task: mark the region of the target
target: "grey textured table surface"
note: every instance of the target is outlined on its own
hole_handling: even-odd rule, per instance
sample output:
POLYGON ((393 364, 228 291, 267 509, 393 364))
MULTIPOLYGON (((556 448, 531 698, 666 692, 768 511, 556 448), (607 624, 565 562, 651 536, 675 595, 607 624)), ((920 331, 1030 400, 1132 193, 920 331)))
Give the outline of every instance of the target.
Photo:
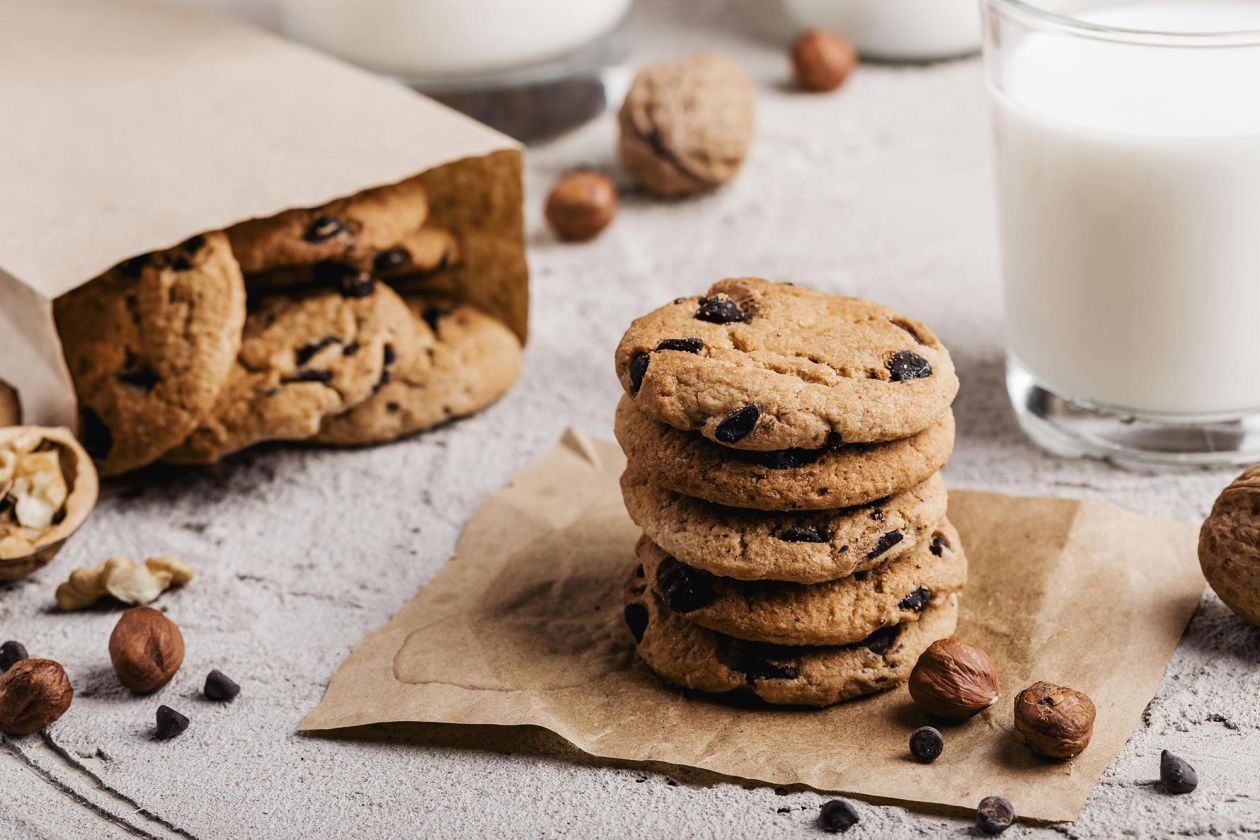
MULTIPOLYGON (((570 423, 608 437, 618 389, 610 363, 614 344, 633 315, 727 275, 758 274, 876 298, 930 323, 952 349, 964 384, 956 407, 960 438, 946 475, 954 486, 1103 498, 1140 511, 1191 519, 1202 517, 1230 472, 1141 475, 1097 463, 1053 459, 1034 450, 1017 429, 1005 400, 987 119, 979 63, 973 59, 915 68, 864 67, 837 96, 807 96, 787 89, 783 51, 752 30, 740 8, 714 2, 648 3, 639 9, 635 35, 640 59, 669 56, 702 46, 727 52, 745 64, 760 91, 759 138, 743 173, 728 188, 696 202, 656 203, 630 195, 615 225, 593 245, 560 246, 541 224, 539 205, 554 177, 578 164, 614 168, 614 124, 609 117, 528 154, 529 233, 533 274, 533 335, 522 380, 503 401, 481 416, 394 446, 350 452, 291 449, 253 453, 212 469, 113 493, 51 568, 0 592, 0 634, 64 663, 78 688, 74 707, 47 735, 0 740, 0 837, 465 837, 469 836, 792 837, 810 834, 823 794, 745 784, 692 772, 605 765, 538 731, 419 727, 402 740, 298 737, 295 726, 318 701, 331 673, 365 634, 379 627, 444 563, 474 506, 549 447, 570 423), (51 592, 69 570, 114 555, 180 554, 198 569, 197 581, 160 603, 185 630, 189 655, 177 679, 154 698, 133 698, 114 681, 105 650, 114 612, 54 613, 51 592), (200 681, 218 666, 244 685, 239 700, 226 708, 199 700, 200 681), (193 720, 186 735, 158 744, 148 734, 159 702, 183 709, 193 720)), ((1159 694, 1077 822, 1046 828, 1017 827, 1006 837, 1055 832, 1075 837, 1247 834, 1260 828, 1260 632, 1242 625, 1208 592, 1174 657, 1159 694), (1175 799, 1152 788, 1161 747, 1191 759, 1204 779, 1195 795, 1175 799)), ((847 836, 930 836, 971 833, 968 820, 858 802, 862 823, 847 836)))

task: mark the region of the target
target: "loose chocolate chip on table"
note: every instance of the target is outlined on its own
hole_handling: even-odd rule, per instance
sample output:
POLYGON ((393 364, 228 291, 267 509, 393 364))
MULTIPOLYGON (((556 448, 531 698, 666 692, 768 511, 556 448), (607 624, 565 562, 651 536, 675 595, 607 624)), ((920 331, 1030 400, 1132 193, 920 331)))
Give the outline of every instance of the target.
POLYGON ((632 395, 637 394, 640 389, 650 361, 650 357, 647 352, 642 352, 635 355, 632 359, 629 366, 629 376, 632 395))
POLYGON ((669 607, 676 612, 685 613, 699 609, 711 603, 715 598, 713 576, 707 572, 687 566, 670 558, 658 571, 657 580, 661 593, 669 607))
POLYGON ((714 297, 701 299, 698 309, 694 317, 699 320, 719 324, 723 324, 735 322, 743 322, 747 320, 745 315, 734 301, 724 296, 716 296, 714 297))
POLYGON ((716 428, 715 433, 717 440, 726 443, 733 443, 739 441, 753 431, 761 415, 759 406, 750 404, 728 414, 716 428))
POLYGON ((343 297, 352 298, 363 298, 372 295, 375 290, 375 279, 366 272, 347 272, 340 277, 339 284, 339 290, 343 297))
POLYGON ((891 375, 891 380, 895 382, 928 377, 933 373, 930 363, 925 359, 917 354, 910 351, 899 351, 891 357, 887 365, 891 375))
POLYGON ((624 608, 623 617, 635 640, 636 644, 641 642, 648 624, 649 616, 647 609, 639 604, 629 604, 624 608))
POLYGON ((82 443, 90 456, 97 460, 101 460, 107 457, 112 449, 113 442, 112 433, 97 414, 89 408, 81 408, 80 415, 81 420, 79 432, 82 443))
POLYGON ((902 541, 903 535, 900 530, 894 530, 883 533, 872 550, 868 553, 867 558, 872 559, 878 557, 902 541))
POLYGON ((436 333, 441 320, 451 315, 453 311, 450 307, 444 306, 435 306, 427 308, 423 313, 422 317, 431 330, 436 333))
POLYGON ((665 351, 670 350, 698 354, 704 347, 703 340, 698 338, 677 338, 665 339, 658 344, 655 349, 658 351, 665 351))
POLYGON ((943 750, 943 737, 940 731, 930 726, 924 726, 914 730, 909 739, 909 748, 912 755, 916 760, 922 763, 930 763, 936 760, 941 754, 943 750))
POLYGON ((299 370, 295 375, 286 378, 282 381, 286 383, 317 382, 326 384, 331 382, 333 378, 332 370, 322 369, 299 370))
POLYGON ((900 609, 920 612, 930 604, 932 598, 932 594, 930 589, 926 587, 920 587, 905 597, 899 604, 900 609))
POLYGON ((865 648, 878 655, 884 654, 898 637, 902 629, 902 625, 891 625, 877 630, 853 646, 865 648))
POLYGON ((133 369, 126 370, 118 375, 119 381, 132 386, 137 387, 147 392, 154 389, 160 380, 156 373, 150 368, 146 366, 140 366, 133 369))
POLYGON ((233 700, 240 692, 240 686, 220 671, 215 669, 207 675, 203 690, 204 696, 209 700, 222 702, 233 700))
POLYGON ((337 337, 329 335, 307 344, 298 349, 295 355, 295 360, 298 366, 302 366, 306 364, 320 351, 338 341, 337 337))
POLYGON ((1164 749, 1161 754, 1160 767, 1160 778, 1165 789, 1171 794, 1186 794, 1196 790, 1198 783, 1197 772, 1189 763, 1164 749))
POLYGON ((402 247, 393 247, 380 252, 376 256, 373 261, 373 268, 378 271, 395 270, 411 264, 411 256, 408 250, 402 247))
POLYGON ((826 542, 828 538, 819 526, 794 526, 785 530, 779 535, 779 539, 788 542, 821 543, 826 542))
POLYGON ((990 796, 983 799, 978 806, 976 814, 976 825, 979 830, 986 835, 995 835, 1000 834, 1010 827, 1016 817, 1010 801, 998 796, 990 796))
POLYGON ((305 234, 305 240, 312 243, 323 242, 347 232, 345 224, 339 219, 330 215, 325 215, 319 217, 312 222, 305 234))
POLYGON ((859 822, 859 817, 854 807, 844 800, 831 800, 822 805, 819 813, 818 824, 822 830, 833 833, 845 832, 859 822))
POLYGON ((7 671, 10 667, 18 661, 29 658, 28 650, 19 642, 10 640, 3 643, 0 647, 0 673, 7 671))
POLYGON ((189 726, 189 718, 175 710, 165 705, 159 705, 156 714, 156 727, 153 735, 158 739, 165 740, 173 738, 183 733, 189 726))

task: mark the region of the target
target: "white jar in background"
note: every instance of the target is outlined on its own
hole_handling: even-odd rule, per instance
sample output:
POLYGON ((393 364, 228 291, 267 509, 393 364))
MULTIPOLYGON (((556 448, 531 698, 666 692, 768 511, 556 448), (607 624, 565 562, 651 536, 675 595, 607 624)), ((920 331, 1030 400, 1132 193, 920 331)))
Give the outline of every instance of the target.
POLYGON ((284 29, 293 37, 357 64, 409 80, 430 82, 480 76, 552 59, 591 43, 615 28, 628 12, 632 0, 284 0, 284 29))
POLYGON ((980 16, 976 0, 783 0, 787 10, 800 28, 821 27, 837 31, 850 40, 864 57, 890 60, 923 61, 955 57, 975 52, 980 47, 980 16))

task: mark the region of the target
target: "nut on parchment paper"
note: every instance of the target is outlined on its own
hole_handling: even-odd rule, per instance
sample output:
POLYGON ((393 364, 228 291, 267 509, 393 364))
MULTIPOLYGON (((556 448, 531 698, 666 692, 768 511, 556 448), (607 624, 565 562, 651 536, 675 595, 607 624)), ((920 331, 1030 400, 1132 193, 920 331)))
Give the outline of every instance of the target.
POLYGON ((122 685, 139 694, 152 693, 171 680, 182 664, 185 652, 183 636, 176 624, 159 611, 148 607, 136 607, 123 612, 109 640, 109 654, 116 674, 122 685))
POLYGON ((739 64, 720 56, 702 53, 671 63, 646 66, 637 72, 619 113, 620 134, 619 149, 624 167, 635 182, 652 193, 668 197, 681 196, 712 189, 731 179, 742 165, 752 140, 755 126, 755 98, 752 86, 739 64))
POLYGON ((996 667, 987 653, 979 648, 956 639, 948 638, 936 641, 920 656, 909 677, 908 686, 911 696, 922 709, 932 715, 951 721, 962 722, 996 703, 1000 690, 996 667))
POLYGON ((791 57, 796 82, 802 89, 815 92, 829 92, 838 89, 858 63, 858 53, 851 43, 840 34, 820 29, 808 29, 793 42, 791 57))
POLYGON ((49 563, 65 542, 87 518, 95 504, 98 492, 98 477, 90 458, 70 431, 63 428, 27 426, 0 427, 0 582, 14 581, 49 563))
POLYGON ((179 558, 167 556, 148 558, 142 566, 128 557, 111 557, 96 567, 75 569, 56 591, 56 601, 60 610, 69 611, 87 608, 107 595, 129 605, 145 605, 157 599, 168 587, 185 585, 194 577, 193 570, 179 558))
POLYGON ((1017 732, 1032 752, 1048 758, 1065 759, 1072 758, 1084 751, 1090 741, 1096 714, 1094 705, 1088 696, 1073 689, 1039 681, 1023 690, 1015 700, 1014 726, 1017 732))
POLYGON ((1225 604, 1240 617, 1260 627, 1260 464, 1247 469, 1222 491, 1200 531, 1198 551, 1201 568, 1208 583, 1225 604))
POLYGON ((545 208, 545 215, 551 226, 562 239, 578 242, 592 239, 600 233, 613 221, 619 206, 618 190, 612 180, 602 173, 590 171, 577 171, 569 174, 559 180, 549 194, 545 208))
POLYGON ((73 688, 62 666, 52 659, 20 659, 0 676, 0 731, 8 735, 27 735, 44 728, 60 718, 73 702, 73 688))

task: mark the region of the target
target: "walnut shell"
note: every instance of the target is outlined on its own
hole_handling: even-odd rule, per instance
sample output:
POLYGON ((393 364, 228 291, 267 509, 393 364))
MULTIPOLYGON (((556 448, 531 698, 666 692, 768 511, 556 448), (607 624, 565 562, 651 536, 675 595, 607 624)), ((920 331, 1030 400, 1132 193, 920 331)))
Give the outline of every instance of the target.
POLYGON ((997 701, 1000 691, 996 668, 988 654, 981 649, 952 637, 935 641, 920 657, 910 675, 908 685, 911 696, 920 707, 930 714, 950 721, 961 722, 991 706, 997 701))
POLYGON ((1260 625, 1260 464, 1246 470, 1220 494, 1200 531, 1198 551, 1201 568, 1208 583, 1226 605, 1242 618, 1253 624, 1260 625))
POLYGON ((1094 705, 1088 696, 1073 689, 1039 681, 1023 690, 1015 700, 1014 724, 1016 731, 1032 752, 1048 758, 1067 759, 1080 754, 1090 743, 1096 712, 1094 705))
POLYGON ((745 73, 735 62, 717 55, 704 54, 690 56, 673 63, 652 65, 642 68, 634 78, 619 114, 620 134, 619 148, 623 164, 633 180, 646 190, 664 196, 682 196, 714 188, 733 178, 744 161, 753 137, 755 120, 755 93, 745 73))
POLYGON ((182 665, 185 649, 183 636, 177 625, 160 611, 147 607, 136 607, 123 612, 109 640, 109 654, 116 674, 121 684, 139 694, 153 693, 170 681, 182 665))
POLYGON ((8 735, 27 735, 44 728, 60 718, 70 706, 73 698, 73 688, 62 666, 52 659, 20 659, 0 676, 0 731, 8 735))
MULTIPOLYGON (((6 548, 0 543, 0 582, 11 582, 30 574, 50 562, 68 539, 87 519, 96 503, 99 487, 97 472, 90 458, 74 435, 67 429, 59 427, 14 426, 0 428, 0 445, 22 435, 35 432, 58 449, 60 463, 69 491, 58 520, 32 545, 6 548)), ((0 538, 4 529, 0 526, 0 538)))

